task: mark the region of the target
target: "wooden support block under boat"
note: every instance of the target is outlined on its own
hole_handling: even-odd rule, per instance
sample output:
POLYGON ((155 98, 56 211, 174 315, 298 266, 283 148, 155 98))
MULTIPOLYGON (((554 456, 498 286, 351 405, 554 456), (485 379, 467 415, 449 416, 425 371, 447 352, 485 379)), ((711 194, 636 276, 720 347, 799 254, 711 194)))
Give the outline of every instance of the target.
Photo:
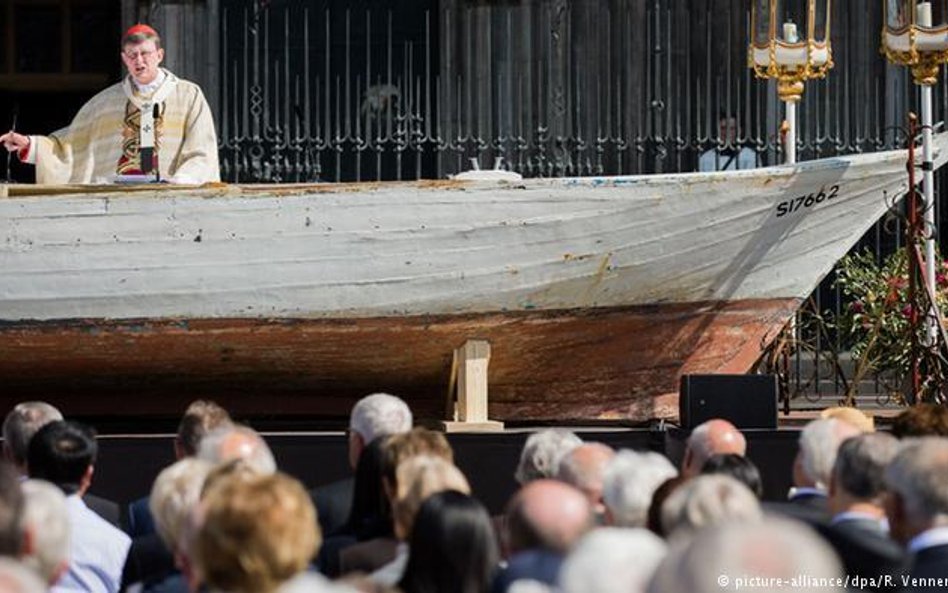
POLYGON ((455 408, 451 415, 456 419, 443 422, 444 429, 448 432, 478 432, 501 431, 504 427, 503 423, 488 420, 488 370, 491 354, 490 342, 483 340, 467 340, 461 347, 454 350, 452 369, 451 385, 457 384, 457 396, 456 403, 451 393, 451 408, 455 408))

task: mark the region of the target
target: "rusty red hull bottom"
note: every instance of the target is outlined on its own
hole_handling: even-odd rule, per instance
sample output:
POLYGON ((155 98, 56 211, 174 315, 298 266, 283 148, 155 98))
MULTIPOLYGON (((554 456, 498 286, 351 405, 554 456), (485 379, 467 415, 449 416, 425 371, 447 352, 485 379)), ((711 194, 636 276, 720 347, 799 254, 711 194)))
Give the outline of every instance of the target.
POLYGON ((448 386, 453 349, 468 339, 489 339, 492 349, 489 376, 491 418, 512 421, 572 421, 612 419, 635 421, 677 417, 677 385, 681 373, 745 373, 799 304, 794 298, 719 303, 698 303, 603 309, 342 320, 78 320, 0 324, 0 406, 6 409, 17 401, 36 398, 52 402, 68 415, 146 417, 178 415, 195 397, 213 398, 242 416, 294 416, 345 417, 356 398, 375 391, 387 391, 404 397, 420 417, 442 418, 448 386))

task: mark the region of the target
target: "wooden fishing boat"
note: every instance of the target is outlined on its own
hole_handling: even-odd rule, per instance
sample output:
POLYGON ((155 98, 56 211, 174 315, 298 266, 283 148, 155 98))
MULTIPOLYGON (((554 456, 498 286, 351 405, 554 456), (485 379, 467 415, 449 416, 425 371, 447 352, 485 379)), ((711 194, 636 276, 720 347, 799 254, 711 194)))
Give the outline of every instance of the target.
MULTIPOLYGON (((560 179, 191 187, 171 186, 8 186, 0 211, 0 404, 43 398, 76 415, 176 415, 195 397, 212 397, 243 414, 344 416, 357 396, 384 390, 404 396, 421 415, 441 416, 450 380, 453 350, 470 338, 488 340, 493 351, 488 374, 491 417, 509 420, 653 419, 677 415, 677 384, 681 373, 746 372, 800 303, 875 221, 907 191, 906 152, 901 150, 736 172, 560 179)), ((948 139, 937 136, 940 166, 948 139)))

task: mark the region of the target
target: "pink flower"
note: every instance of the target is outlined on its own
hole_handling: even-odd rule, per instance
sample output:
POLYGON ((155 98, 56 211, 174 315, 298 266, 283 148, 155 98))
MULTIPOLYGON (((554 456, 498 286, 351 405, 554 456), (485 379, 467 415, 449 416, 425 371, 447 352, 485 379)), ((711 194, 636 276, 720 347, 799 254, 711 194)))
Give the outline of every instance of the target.
POLYGON ((913 308, 911 304, 906 304, 902 309, 901 311, 903 315, 907 318, 911 317, 913 313, 913 308))
POLYGON ((937 284, 941 286, 945 286, 948 281, 948 275, 947 277, 944 273, 938 272, 936 274, 936 280, 937 284))
POLYGON ((851 308, 854 313, 860 313, 864 312, 864 306, 862 302, 860 301, 853 301, 855 302, 851 303, 851 308))

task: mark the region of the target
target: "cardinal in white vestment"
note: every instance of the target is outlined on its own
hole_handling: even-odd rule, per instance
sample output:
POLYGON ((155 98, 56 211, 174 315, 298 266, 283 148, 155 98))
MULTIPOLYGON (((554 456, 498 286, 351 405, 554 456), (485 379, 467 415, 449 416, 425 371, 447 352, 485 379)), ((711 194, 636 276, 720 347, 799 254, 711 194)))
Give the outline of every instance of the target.
POLYGON ((209 106, 201 90, 196 84, 178 78, 168 70, 160 67, 164 54, 158 34, 151 26, 140 24, 132 27, 123 35, 121 57, 129 73, 123 81, 100 92, 83 106, 68 127, 46 136, 26 136, 12 131, 0 136, 0 140, 9 151, 16 151, 22 161, 35 164, 37 184, 91 183, 109 182, 120 176, 137 175, 177 183, 200 184, 220 180, 215 127, 209 106))

